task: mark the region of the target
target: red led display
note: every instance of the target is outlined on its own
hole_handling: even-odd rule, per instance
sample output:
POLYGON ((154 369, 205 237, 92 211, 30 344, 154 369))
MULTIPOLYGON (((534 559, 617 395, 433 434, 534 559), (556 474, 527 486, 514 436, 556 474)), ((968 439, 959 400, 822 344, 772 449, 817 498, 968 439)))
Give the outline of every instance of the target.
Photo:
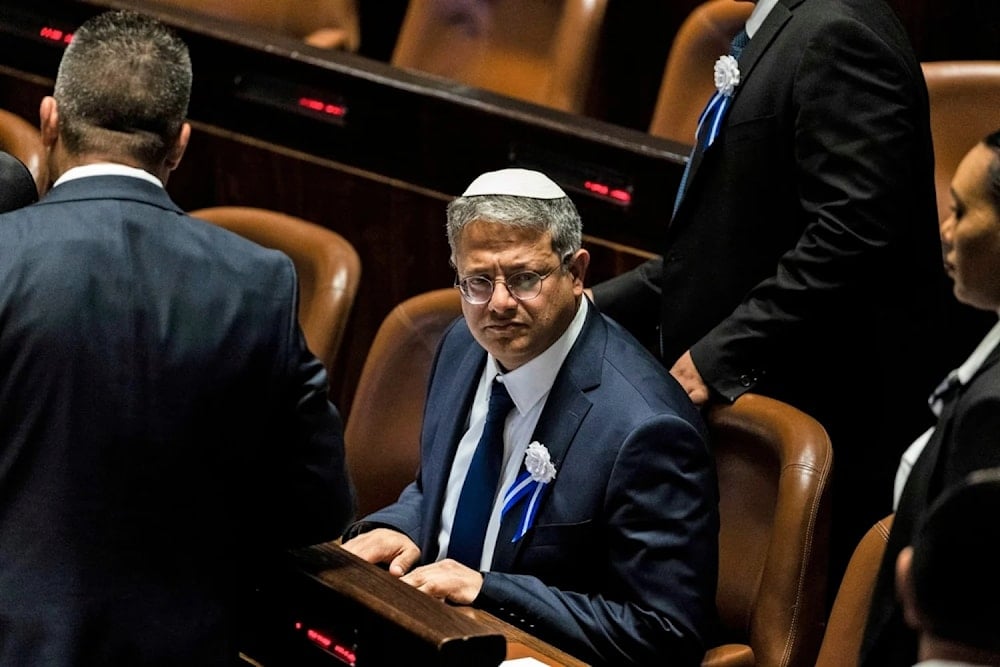
POLYGON ((302 622, 298 621, 293 624, 297 631, 305 630, 305 635, 312 643, 338 659, 350 667, 356 667, 356 653, 355 648, 340 643, 331 636, 313 628, 308 628, 304 626, 302 622))
POLYGON ((65 31, 49 26, 43 26, 39 32, 39 36, 48 41, 63 44, 68 44, 72 41, 73 33, 65 31))
POLYGON ((611 187, 606 184, 593 181, 585 181, 583 188, 587 191, 600 196, 610 198, 616 201, 627 205, 631 203, 631 193, 624 189, 611 187))
POLYGON ((346 106, 325 102, 318 99, 306 97, 300 97, 298 101, 299 106, 314 112, 321 113, 339 118, 343 118, 347 111, 346 106))

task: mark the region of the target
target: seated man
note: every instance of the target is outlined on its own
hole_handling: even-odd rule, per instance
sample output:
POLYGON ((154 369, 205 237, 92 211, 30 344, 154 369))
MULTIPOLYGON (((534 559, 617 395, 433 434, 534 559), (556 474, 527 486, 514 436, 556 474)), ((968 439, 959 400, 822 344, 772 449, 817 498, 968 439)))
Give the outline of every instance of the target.
POLYGON ((448 236, 464 313, 444 334, 432 370, 422 427, 420 472, 394 504, 363 519, 346 532, 344 548, 371 562, 387 564, 391 574, 439 599, 485 609, 593 664, 646 664, 699 665, 714 623, 719 524, 716 477, 701 416, 665 368, 622 328, 600 314, 582 291, 590 254, 581 247, 581 220, 572 202, 554 182, 536 171, 506 169, 481 175, 448 208, 448 236))
POLYGON ((907 623, 919 633, 919 664, 980 665, 1000 665, 1000 570, 996 567, 1000 558, 1000 527, 994 518, 1000 513, 1000 468, 990 468, 971 473, 964 482, 945 492, 933 506, 910 546, 904 548, 897 560, 897 586, 907 623))

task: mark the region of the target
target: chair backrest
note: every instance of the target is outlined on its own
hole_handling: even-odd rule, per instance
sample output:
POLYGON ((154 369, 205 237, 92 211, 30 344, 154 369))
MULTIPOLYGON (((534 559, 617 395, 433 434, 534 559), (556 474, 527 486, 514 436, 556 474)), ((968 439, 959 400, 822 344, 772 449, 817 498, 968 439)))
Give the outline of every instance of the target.
POLYGON ((569 112, 580 113, 584 108, 593 72, 607 0, 410 0, 397 40, 391 61, 396 66, 428 72, 472 86, 569 112))
POLYGON ((745 394, 732 404, 714 406, 706 414, 719 477, 720 501, 720 566, 717 600, 724 644, 708 650, 703 665, 790 667, 813 666, 821 639, 826 613, 826 590, 831 498, 828 485, 833 463, 832 445, 824 428, 814 418, 783 402, 755 394, 745 394))
POLYGON ((39 194, 44 194, 48 187, 47 176, 47 161, 46 152, 39 128, 33 125, 21 116, 6 110, 0 110, 0 150, 4 150, 18 158, 27 166, 35 181, 39 194))
POLYGON ((291 36, 305 41, 313 46, 351 51, 357 51, 360 44, 360 27, 357 0, 154 0, 166 6, 184 9, 196 13, 231 21, 235 23, 269 29, 277 33, 291 36))
POLYGON ((385 318, 377 332, 362 369, 345 429, 346 459, 357 490, 358 516, 364 516, 395 501, 404 487, 414 479, 419 463, 419 441, 428 379, 437 345, 446 327, 461 314, 460 294, 453 288, 443 288, 414 296, 397 305, 385 318))
POLYGON ((251 207, 221 206, 192 210, 191 215, 223 227, 263 246, 280 250, 290 257, 295 267, 300 286, 299 321, 308 346, 332 374, 340 345, 360 281, 361 267, 359 256, 353 246, 338 233, 300 218, 271 210, 251 207))
POLYGON ((694 8, 679 28, 669 51, 653 115, 648 129, 649 133, 688 145, 694 144, 698 118, 714 91, 714 64, 718 57, 729 53, 731 39, 742 29, 754 6, 751 2, 736 2, 732 0, 709 0, 694 8))
POLYGON ((855 549, 846 569, 830 613, 815 667, 856 667, 873 592, 894 516, 890 515, 876 522, 863 536, 855 549))
POLYGON ((950 202, 949 193, 950 181, 959 163, 968 151, 989 133, 1000 128, 1000 61, 935 61, 921 63, 929 94, 931 126, 935 158, 935 178, 939 220, 948 217, 950 202))

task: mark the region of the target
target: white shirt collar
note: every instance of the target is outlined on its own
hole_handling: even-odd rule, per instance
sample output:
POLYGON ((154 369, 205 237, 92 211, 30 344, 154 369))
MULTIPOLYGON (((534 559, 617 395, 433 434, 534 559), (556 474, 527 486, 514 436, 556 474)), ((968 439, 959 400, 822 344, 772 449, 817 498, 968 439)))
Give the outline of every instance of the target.
POLYGON ((998 321, 986 335, 968 358, 957 370, 957 375, 959 380, 963 385, 967 384, 980 368, 987 357, 1000 342, 1000 321, 998 321))
POLYGON ((757 0, 754 8, 746 23, 746 30, 749 37, 753 38, 772 9, 777 5, 779 0, 757 0))
POLYGON ((67 181, 88 177, 109 175, 134 177, 150 182, 162 188, 163 184, 157 177, 144 170, 117 163, 94 163, 71 168, 61 175, 52 186, 55 187, 67 181))
POLYGON ((586 297, 581 297, 576 314, 564 333, 548 348, 538 356, 514 370, 506 373, 502 372, 494 357, 488 354, 486 370, 486 377, 491 378, 500 375, 519 413, 526 414, 536 402, 545 396, 552 386, 559 371, 582 330, 586 317, 588 306, 586 297))

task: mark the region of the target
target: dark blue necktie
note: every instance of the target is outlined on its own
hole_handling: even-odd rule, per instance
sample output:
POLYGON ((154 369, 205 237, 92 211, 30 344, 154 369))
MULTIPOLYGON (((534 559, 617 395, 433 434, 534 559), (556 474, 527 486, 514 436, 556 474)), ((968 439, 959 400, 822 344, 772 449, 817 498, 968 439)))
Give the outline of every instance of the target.
MULTIPOLYGON (((685 191, 690 171, 693 165, 707 147, 712 143, 719 132, 724 115, 729 106, 730 98, 717 91, 711 98, 700 116, 696 132, 695 141, 691 154, 683 172, 675 200, 673 212, 675 215, 685 191)), ((730 45, 730 55, 738 61, 744 48, 749 42, 748 34, 744 28, 733 39, 730 45)))
POLYGON ((483 431, 474 454, 460 495, 452 530, 449 539, 448 556, 479 571, 485 533, 491 515, 499 480, 504 450, 504 427, 507 416, 514 404, 502 381, 493 380, 488 410, 483 431))

